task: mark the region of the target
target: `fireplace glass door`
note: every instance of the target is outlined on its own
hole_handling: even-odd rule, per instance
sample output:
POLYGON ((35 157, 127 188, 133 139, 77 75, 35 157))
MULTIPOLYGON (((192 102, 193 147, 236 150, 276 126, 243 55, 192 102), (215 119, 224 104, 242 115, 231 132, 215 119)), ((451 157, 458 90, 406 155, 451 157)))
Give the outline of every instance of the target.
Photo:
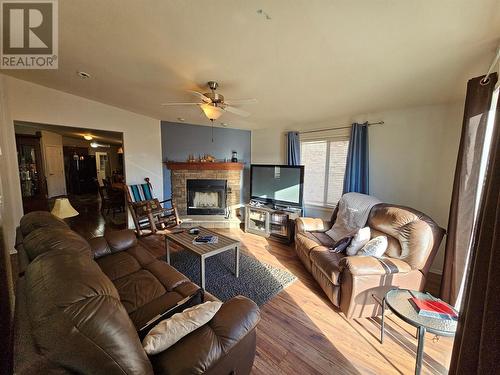
POLYGON ((227 197, 227 180, 201 179, 194 179, 192 180, 187 180, 187 211, 188 215, 225 215, 227 207, 226 205, 227 197))

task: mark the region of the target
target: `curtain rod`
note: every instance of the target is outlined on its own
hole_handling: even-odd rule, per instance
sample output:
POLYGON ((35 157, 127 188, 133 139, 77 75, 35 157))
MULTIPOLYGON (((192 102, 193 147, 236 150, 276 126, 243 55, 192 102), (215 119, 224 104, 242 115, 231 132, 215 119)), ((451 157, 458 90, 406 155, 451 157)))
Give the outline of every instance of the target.
MULTIPOLYGON (((351 128, 352 125, 348 125, 350 126, 336 127, 332 128, 314 129, 316 130, 300 131, 297 133, 301 134, 310 133, 326 131, 331 130, 344 129, 351 128)), ((365 124, 369 126, 376 125, 380 125, 384 124, 384 121, 381 121, 377 122, 367 123, 365 124)))
POLYGON ((488 82, 489 77, 494 70, 495 66, 499 60, 500 58, 500 45, 497 50, 496 56, 494 58, 485 76, 481 81, 482 84, 487 84, 488 82))

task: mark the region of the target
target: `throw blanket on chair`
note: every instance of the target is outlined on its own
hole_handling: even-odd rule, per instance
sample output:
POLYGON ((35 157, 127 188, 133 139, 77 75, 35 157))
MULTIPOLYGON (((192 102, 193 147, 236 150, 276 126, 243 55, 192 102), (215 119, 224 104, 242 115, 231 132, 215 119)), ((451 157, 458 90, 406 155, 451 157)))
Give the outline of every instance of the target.
POLYGON ((372 207, 382 201, 373 196, 357 193, 346 193, 340 198, 338 205, 338 211, 337 218, 331 229, 325 232, 330 237, 336 242, 349 235, 354 235, 355 232, 366 225, 367 219, 372 207))

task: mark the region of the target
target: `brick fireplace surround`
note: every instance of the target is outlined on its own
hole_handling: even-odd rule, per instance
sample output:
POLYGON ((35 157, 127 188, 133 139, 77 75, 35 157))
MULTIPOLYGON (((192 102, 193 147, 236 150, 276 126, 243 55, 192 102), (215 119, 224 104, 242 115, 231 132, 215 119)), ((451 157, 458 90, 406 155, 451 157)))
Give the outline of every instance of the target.
POLYGON ((208 227, 217 227, 226 228, 239 227, 239 216, 241 204, 240 200, 241 196, 241 179, 243 163, 195 162, 166 162, 166 165, 171 171, 172 199, 178 210, 180 218, 183 222, 182 226, 189 227, 200 225, 208 227), (229 219, 225 219, 222 215, 187 215, 187 187, 186 181, 189 179, 215 179, 226 180, 228 188, 227 201, 227 205, 230 209, 230 215, 229 219))

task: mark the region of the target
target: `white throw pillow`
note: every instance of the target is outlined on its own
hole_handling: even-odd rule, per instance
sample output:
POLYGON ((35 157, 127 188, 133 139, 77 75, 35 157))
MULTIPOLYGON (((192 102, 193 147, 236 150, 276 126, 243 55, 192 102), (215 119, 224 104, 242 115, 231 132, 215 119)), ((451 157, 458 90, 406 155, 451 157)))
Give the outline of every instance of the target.
POLYGON ((385 253, 388 247, 388 241, 386 236, 377 236, 364 245, 362 249, 358 251, 357 255, 372 256, 378 258, 382 257, 385 253))
POLYGON ((210 321, 220 308, 223 302, 215 301, 209 301, 189 308, 180 313, 176 313, 171 317, 158 323, 146 336, 142 342, 145 352, 149 355, 157 354, 165 350, 190 333, 210 321))
POLYGON ((366 227, 359 229, 353 238, 349 246, 346 250, 346 255, 351 256, 356 255, 361 248, 369 241, 371 236, 370 227, 366 227))

